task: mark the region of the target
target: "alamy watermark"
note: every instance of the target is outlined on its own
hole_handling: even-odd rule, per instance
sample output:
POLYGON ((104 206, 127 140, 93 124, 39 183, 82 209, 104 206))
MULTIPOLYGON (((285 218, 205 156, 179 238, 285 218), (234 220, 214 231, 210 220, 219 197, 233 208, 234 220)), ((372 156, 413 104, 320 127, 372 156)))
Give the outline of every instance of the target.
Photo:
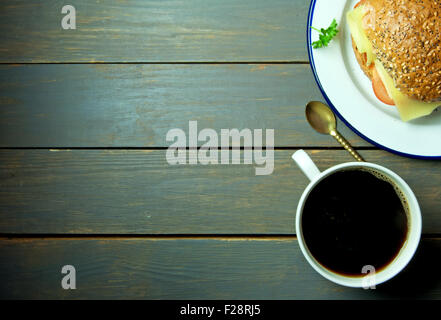
POLYGON ((376 289, 375 283, 376 281, 376 270, 374 266, 370 265, 364 265, 361 271, 364 275, 365 273, 367 275, 363 277, 362 281, 362 285, 364 289, 376 289))
POLYGON ((62 18, 61 23, 61 25, 62 29, 67 30, 71 29, 75 30, 76 28, 76 10, 74 6, 70 5, 66 5, 62 7, 61 12, 63 14, 67 14, 62 18))
POLYGON ((76 270, 74 266, 72 265, 64 265, 62 268, 61 272, 62 274, 66 274, 62 279, 61 284, 62 288, 66 290, 72 289, 76 289, 76 270))
POLYGON ((168 131, 166 137, 166 141, 172 143, 167 150, 166 155, 167 162, 171 165, 184 165, 188 164, 193 165, 199 164, 206 165, 210 164, 214 165, 221 164, 256 164, 255 171, 255 175, 271 175, 274 169, 274 129, 265 129, 265 148, 263 144, 263 129, 241 129, 221 129, 219 134, 214 129, 206 128, 199 131, 197 121, 189 121, 188 134, 188 140, 186 134, 182 129, 176 128, 168 131), (198 147, 200 141, 204 143, 198 147))

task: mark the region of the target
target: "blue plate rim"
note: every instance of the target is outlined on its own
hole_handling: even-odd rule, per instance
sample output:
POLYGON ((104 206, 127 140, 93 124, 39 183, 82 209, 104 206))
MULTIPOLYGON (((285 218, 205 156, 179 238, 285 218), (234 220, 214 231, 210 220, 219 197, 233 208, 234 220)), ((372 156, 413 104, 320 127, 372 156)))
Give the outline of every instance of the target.
POLYGON ((360 137, 370 143, 379 148, 398 155, 405 157, 417 159, 432 160, 441 160, 441 156, 426 156, 406 153, 392 149, 378 143, 367 137, 360 132, 354 127, 340 114, 335 106, 334 106, 325 92, 321 84, 316 71, 315 66, 314 60, 312 52, 311 37, 312 30, 311 28, 314 11, 317 0, 311 0, 308 15, 307 26, 306 31, 307 43, 307 47, 308 57, 313 74, 315 80, 326 102, 337 115, 341 121, 360 137))

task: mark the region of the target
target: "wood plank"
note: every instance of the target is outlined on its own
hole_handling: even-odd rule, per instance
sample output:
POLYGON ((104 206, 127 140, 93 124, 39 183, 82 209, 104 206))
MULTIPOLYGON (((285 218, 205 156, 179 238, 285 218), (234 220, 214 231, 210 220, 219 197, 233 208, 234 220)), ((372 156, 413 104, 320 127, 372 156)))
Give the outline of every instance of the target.
POLYGON ((265 0, 203 0, 169 1, 137 0, 125 1, 115 0, 99 1, 77 0, 73 2, 77 13, 76 30, 62 30, 61 21, 64 16, 60 11, 67 2, 59 0, 29 2, 25 0, 2 0, 0 4, 0 20, 2 32, 0 36, 0 62, 79 62, 112 61, 137 62, 194 61, 306 61, 306 23, 309 1, 276 0, 269 2, 265 0))
MULTIPOLYGON (((199 129, 210 128, 217 130, 235 128, 242 129, 275 129, 275 146, 340 146, 332 138, 317 133, 305 122, 304 107, 308 101, 323 99, 315 83, 309 65, 228 65, 32 65, 0 66, 0 147, 161 147, 170 145, 165 140, 167 132, 173 128, 179 128, 188 133, 188 121, 197 120, 199 129)), ((339 130, 354 146, 370 146, 340 122, 339 130)))
MULTIPOLYGON (((0 150, 0 233, 143 234, 294 234, 294 220, 297 203, 308 181, 291 160, 292 150, 275 150, 275 170, 271 176, 255 176, 255 165, 185 165, 169 166, 166 160, 166 150, 65 150, 61 151, 39 150, 0 150)), ((414 190, 420 202, 423 215, 423 232, 441 234, 441 189, 441 162, 407 159, 377 150, 361 150, 361 154, 367 160, 390 168, 402 176, 414 190)), ((351 155, 343 150, 310 150, 309 152, 321 170, 340 163, 352 161, 351 155)))
POLYGON ((371 290, 348 288, 337 285, 323 278, 311 268, 302 255, 296 239, 277 240, 239 239, 133 239, 129 240, 87 239, 66 240, 48 239, 34 240, 0 240, 0 274, 2 281, 0 298, 7 299, 285 299, 441 299, 441 281, 439 276, 441 245, 441 239, 423 240, 415 256, 407 268, 394 279, 371 290), (74 265, 76 272, 76 290, 64 290, 61 286, 61 268, 65 265, 74 265))

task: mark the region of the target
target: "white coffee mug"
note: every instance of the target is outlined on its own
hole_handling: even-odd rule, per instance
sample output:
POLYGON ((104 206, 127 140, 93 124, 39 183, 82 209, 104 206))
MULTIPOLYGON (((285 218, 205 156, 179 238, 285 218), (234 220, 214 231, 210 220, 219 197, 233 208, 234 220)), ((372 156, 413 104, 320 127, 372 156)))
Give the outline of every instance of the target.
POLYGON ((422 221, 421 214, 418 202, 412 190, 402 178, 392 171, 382 166, 366 162, 352 162, 340 164, 321 172, 319 170, 304 150, 299 150, 292 155, 293 159, 303 172, 311 181, 304 191, 298 204, 296 215, 296 232, 300 248, 307 261, 317 272, 327 279, 343 286, 365 288, 373 288, 377 285, 390 279, 396 275, 406 266, 413 256, 418 246, 420 240, 422 225, 422 221), (302 216, 305 203, 310 193, 318 184, 322 180, 335 172, 348 169, 349 168, 368 168, 381 174, 389 178, 400 190, 407 200, 409 209, 407 237, 398 254, 388 265, 377 272, 367 269, 365 277, 354 277, 342 275, 332 271, 320 264, 311 253, 306 245, 302 230, 302 216))

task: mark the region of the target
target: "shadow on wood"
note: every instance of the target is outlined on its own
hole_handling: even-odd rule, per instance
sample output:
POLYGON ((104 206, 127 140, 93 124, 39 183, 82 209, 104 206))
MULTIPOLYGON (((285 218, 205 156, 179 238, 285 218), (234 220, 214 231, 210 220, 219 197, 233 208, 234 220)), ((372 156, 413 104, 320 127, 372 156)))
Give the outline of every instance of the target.
POLYGON ((441 263, 440 259, 441 253, 441 247, 437 240, 427 240, 425 241, 421 241, 419 248, 414 257, 404 271, 395 278, 382 285, 378 286, 376 295, 384 295, 384 298, 391 298, 396 297, 417 299, 424 295, 438 286, 440 282, 440 275, 441 263))

